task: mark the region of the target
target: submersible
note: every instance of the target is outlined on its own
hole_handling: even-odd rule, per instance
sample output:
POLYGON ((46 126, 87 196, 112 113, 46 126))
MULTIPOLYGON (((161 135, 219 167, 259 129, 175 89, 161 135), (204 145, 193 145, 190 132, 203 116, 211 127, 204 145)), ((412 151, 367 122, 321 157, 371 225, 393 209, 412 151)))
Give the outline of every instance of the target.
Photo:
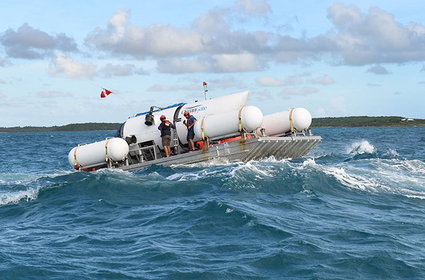
POLYGON ((278 159, 297 158, 305 155, 321 141, 321 137, 312 135, 310 126, 312 121, 311 115, 305 108, 294 108, 268 115, 263 115, 262 111, 256 106, 247 106, 248 91, 242 92, 187 104, 183 103, 176 104, 163 108, 153 106, 146 112, 137 114, 130 118, 119 127, 117 136, 93 143, 77 145, 69 153, 68 157, 69 163, 77 170, 92 171, 102 168, 118 168, 126 170, 136 170, 155 164, 161 165, 186 164, 215 160, 221 160, 231 162, 255 160, 271 157, 278 159), (165 116, 176 127, 172 131, 171 156, 166 157, 158 128, 160 122, 160 116, 165 116), (198 149, 194 151, 188 152, 187 128, 183 121, 184 112, 188 112, 197 119, 194 128, 195 136, 194 140, 198 149))

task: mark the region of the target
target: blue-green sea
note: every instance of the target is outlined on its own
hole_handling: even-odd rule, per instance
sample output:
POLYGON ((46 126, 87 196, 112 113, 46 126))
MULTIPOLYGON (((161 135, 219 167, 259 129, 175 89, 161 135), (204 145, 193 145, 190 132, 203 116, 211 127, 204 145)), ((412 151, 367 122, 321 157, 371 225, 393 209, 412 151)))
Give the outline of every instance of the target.
POLYGON ((90 143, 111 136, 112 132, 0 133, 0 279, 289 279, 425 279, 425 127, 387 127, 369 128, 329 128, 313 129, 314 134, 322 136, 322 141, 307 157, 291 160, 276 160, 272 158, 244 163, 208 163, 166 167, 154 166, 138 171, 100 170, 92 173, 76 172, 67 161, 68 152, 79 143, 90 143))

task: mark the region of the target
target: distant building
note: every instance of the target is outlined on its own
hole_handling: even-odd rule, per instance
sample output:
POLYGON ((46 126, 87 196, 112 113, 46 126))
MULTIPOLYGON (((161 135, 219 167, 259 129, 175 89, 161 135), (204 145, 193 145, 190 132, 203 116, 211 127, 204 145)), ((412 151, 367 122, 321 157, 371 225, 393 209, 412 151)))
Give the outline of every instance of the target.
POLYGON ((415 120, 412 118, 405 118, 401 119, 402 122, 406 122, 413 121, 415 120))

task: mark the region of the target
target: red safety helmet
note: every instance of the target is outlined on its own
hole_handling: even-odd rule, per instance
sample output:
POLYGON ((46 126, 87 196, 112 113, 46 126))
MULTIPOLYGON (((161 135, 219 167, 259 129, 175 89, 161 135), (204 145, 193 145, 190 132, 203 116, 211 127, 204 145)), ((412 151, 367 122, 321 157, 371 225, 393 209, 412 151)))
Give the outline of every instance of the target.
POLYGON ((185 117, 190 115, 188 111, 185 111, 184 114, 185 117))
POLYGON ((167 118, 166 117, 165 115, 161 115, 160 118, 161 121, 167 118))

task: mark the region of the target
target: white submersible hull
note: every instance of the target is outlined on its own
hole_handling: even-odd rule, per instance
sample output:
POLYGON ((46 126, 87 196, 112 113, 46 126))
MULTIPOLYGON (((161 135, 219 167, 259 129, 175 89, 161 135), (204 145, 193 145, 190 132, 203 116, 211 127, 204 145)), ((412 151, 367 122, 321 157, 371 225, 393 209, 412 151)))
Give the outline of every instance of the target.
POLYGON ((189 164, 209 161, 244 162, 272 157, 276 159, 291 159, 304 156, 321 141, 321 136, 312 136, 310 127, 312 119, 310 114, 306 109, 297 108, 264 116, 260 109, 254 106, 246 106, 248 91, 189 104, 182 103, 155 110, 153 105, 148 112, 135 115, 122 124, 116 137, 93 143, 77 146, 70 151, 68 157, 70 164, 77 170, 92 171, 102 168, 117 168, 127 170, 136 170, 155 164, 160 165, 189 164), (158 128, 162 114, 176 126, 172 132, 171 156, 166 157, 158 128), (188 152, 187 129, 183 121, 185 111, 197 118, 194 128, 195 136, 194 142, 198 145, 198 150, 188 152))

